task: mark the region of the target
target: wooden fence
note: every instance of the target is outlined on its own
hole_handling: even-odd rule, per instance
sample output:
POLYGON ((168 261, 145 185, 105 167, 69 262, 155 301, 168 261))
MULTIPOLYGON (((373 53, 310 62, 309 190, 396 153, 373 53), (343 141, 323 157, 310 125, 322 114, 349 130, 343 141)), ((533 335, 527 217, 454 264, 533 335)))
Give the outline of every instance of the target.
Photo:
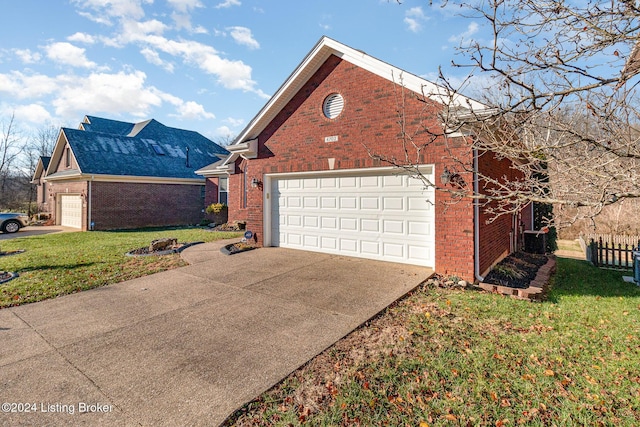
POLYGON ((580 235, 580 245, 586 248, 587 259, 593 264, 598 267, 628 270, 633 270, 633 252, 639 250, 640 246, 640 236, 619 236, 597 235, 580 235))

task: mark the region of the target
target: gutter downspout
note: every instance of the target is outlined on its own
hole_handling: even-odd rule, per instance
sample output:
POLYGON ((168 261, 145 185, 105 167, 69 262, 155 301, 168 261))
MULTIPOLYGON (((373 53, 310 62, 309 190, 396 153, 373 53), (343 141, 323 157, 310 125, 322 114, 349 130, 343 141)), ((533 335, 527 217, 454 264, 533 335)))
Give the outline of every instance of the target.
MULTIPOLYGON (((475 198, 474 201, 474 263, 475 277, 480 283, 485 279, 480 273, 480 260, 479 251, 480 247, 479 240, 479 228, 480 230, 479 222, 480 218, 479 217, 480 210, 479 199, 475 198)), ((473 148, 474 162, 474 195, 479 195, 478 163, 478 152, 477 148, 473 148)))
POLYGON ((88 183, 88 215, 87 220, 88 224, 87 225, 89 230, 91 231, 93 230, 92 221, 92 182, 94 178, 92 174, 91 178, 88 183))

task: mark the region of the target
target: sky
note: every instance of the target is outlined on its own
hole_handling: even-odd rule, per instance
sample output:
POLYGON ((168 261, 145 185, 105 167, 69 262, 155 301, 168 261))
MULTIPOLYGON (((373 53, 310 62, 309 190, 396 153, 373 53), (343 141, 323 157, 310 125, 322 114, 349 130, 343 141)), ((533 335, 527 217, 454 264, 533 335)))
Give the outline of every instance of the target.
POLYGON ((197 131, 216 142, 229 140, 240 132, 291 74, 323 35, 412 73, 434 81, 440 66, 452 77, 463 76, 465 71, 449 67, 459 43, 480 31, 479 23, 455 16, 452 10, 421 0, 341 0, 0 0, 0 122, 6 122, 14 114, 16 126, 28 134, 49 125, 76 128, 86 114, 134 123, 153 118, 168 126, 197 131))

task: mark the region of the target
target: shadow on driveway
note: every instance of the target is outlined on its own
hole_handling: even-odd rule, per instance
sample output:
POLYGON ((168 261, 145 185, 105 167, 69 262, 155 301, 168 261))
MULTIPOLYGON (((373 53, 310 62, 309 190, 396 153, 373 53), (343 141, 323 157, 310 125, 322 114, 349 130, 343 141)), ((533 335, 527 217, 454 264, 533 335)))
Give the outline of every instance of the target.
POLYGON ((82 230, 69 227, 57 226, 29 226, 22 229, 18 232, 9 234, 0 232, 0 240, 9 240, 15 238, 27 237, 32 236, 43 235, 55 233, 70 232, 78 232, 82 230))

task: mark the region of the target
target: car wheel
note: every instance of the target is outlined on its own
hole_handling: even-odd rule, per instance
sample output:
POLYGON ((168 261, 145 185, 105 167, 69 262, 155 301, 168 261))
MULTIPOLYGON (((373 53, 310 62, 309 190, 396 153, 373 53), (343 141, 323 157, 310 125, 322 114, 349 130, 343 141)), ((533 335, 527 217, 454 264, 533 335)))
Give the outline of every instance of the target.
POLYGON ((18 232, 20 228, 20 224, 18 221, 12 220, 7 220, 2 226, 2 228, 3 232, 8 233, 13 233, 18 232))

